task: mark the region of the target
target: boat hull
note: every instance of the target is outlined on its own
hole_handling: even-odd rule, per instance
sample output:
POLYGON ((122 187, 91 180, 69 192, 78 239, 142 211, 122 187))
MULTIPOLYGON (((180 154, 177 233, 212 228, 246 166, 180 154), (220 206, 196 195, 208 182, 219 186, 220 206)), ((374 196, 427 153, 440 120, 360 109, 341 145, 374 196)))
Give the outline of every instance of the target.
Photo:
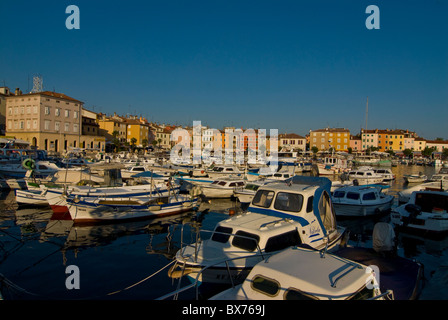
POLYGON ((83 203, 74 204, 69 207, 70 216, 75 223, 107 223, 124 221, 145 219, 168 216, 182 213, 193 210, 195 209, 198 203, 198 199, 194 199, 190 200, 178 201, 166 204, 158 205, 141 206, 139 207, 122 205, 124 206, 108 205, 94 205, 83 203))
POLYGON ((390 211, 393 203, 393 198, 389 201, 384 203, 372 205, 365 205, 347 204, 343 204, 333 203, 335 210, 337 216, 356 217, 360 217, 376 215, 385 213, 390 211))

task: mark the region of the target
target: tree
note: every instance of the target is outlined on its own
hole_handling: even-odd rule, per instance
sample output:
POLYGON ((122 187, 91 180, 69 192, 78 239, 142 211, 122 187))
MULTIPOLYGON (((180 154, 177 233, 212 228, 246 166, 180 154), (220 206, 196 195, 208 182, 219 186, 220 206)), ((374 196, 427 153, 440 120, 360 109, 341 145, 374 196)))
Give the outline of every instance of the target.
POLYGON ((120 146, 120 142, 118 138, 119 132, 115 130, 115 131, 112 132, 113 139, 112 142, 114 144, 115 148, 114 147, 115 151, 116 153, 119 150, 120 146))
POLYGON ((314 145, 311 149, 311 151, 315 154, 320 150, 315 146, 314 145))
POLYGON ((444 160, 448 159, 448 148, 444 148, 442 152, 442 159, 444 160))
POLYGON ((412 150, 408 148, 404 150, 403 149, 403 153, 406 157, 410 157, 411 153, 412 155, 412 150))
POLYGON ((146 138, 142 140, 142 144, 143 148, 146 148, 148 144, 148 138, 147 140, 146 138))
POLYGON ((425 148, 422 152, 422 155, 426 157, 430 157, 435 150, 435 147, 430 147, 432 148, 426 147, 425 148))

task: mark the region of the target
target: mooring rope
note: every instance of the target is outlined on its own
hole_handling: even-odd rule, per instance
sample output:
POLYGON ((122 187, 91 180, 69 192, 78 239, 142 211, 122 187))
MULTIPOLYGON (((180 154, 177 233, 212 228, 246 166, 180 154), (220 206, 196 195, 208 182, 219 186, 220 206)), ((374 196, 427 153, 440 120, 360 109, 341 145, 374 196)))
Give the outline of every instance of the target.
POLYGON ((173 260, 165 266, 160 269, 154 273, 147 277, 143 279, 132 285, 125 288, 124 289, 109 293, 106 295, 113 295, 123 291, 127 290, 136 286, 146 281, 152 277, 159 273, 166 268, 172 264, 176 262, 176 260, 173 260))
MULTIPOLYGON (((27 294, 32 296, 45 298, 46 299, 56 299, 34 293, 28 291, 15 284, 9 280, 2 274, 0 272, 0 288, 4 288, 13 289, 18 292, 23 294, 27 294)), ((160 269, 147 277, 123 289, 108 293, 106 296, 110 296, 130 289, 148 280, 159 273, 165 269, 169 266, 176 262, 176 260, 173 260, 165 266, 160 269)), ((101 296, 92 296, 94 297, 87 298, 83 298, 83 300, 91 299, 95 298, 99 298, 101 296)), ((75 299, 78 300, 80 299, 75 299)))

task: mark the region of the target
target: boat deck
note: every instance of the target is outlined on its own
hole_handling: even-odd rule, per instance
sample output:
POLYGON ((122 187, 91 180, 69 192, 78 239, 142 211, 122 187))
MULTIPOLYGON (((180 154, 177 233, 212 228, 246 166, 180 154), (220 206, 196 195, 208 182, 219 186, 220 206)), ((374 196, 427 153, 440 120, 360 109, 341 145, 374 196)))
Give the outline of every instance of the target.
POLYGON ((385 292, 388 290, 393 290, 395 300, 412 300, 417 299, 423 276, 423 266, 409 259, 403 258, 395 255, 391 256, 379 254, 372 249, 368 248, 347 247, 339 250, 333 254, 370 266, 373 265, 378 267, 380 271, 379 279, 381 292, 385 292))

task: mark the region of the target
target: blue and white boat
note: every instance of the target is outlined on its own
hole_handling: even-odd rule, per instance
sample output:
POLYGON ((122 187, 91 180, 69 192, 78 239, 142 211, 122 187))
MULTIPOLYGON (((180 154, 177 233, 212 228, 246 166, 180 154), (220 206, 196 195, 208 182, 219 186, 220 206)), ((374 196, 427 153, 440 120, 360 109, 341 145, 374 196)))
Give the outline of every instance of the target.
POLYGON ((141 198, 148 199, 159 196, 166 196, 173 193, 178 192, 180 188, 176 184, 167 186, 165 182, 159 184, 155 184, 115 187, 100 187, 96 188, 88 186, 70 186, 66 188, 50 188, 42 186, 42 194, 46 199, 56 216, 66 216, 69 211, 69 208, 74 198, 91 200, 100 198, 103 199, 135 199, 141 198))
POLYGON ((198 196, 179 194, 171 194, 166 196, 157 196, 146 199, 138 198, 137 199, 129 198, 122 199, 112 198, 81 199, 77 197, 68 199, 69 211, 71 219, 77 224, 90 223, 109 223, 133 220, 146 219, 171 215, 178 214, 196 209, 198 204, 199 198, 198 196))
POLYGON ((260 255, 267 257, 290 246, 305 245, 317 249, 327 248, 329 250, 338 247, 343 237, 345 229, 337 226, 334 212, 330 198, 331 181, 325 178, 303 177, 296 176, 287 183, 276 183, 265 185, 259 188, 252 201, 246 213, 240 214, 218 223, 209 239, 194 243, 179 250, 176 255, 176 264, 170 270, 169 275, 174 278, 187 274, 192 280, 210 283, 224 283, 229 284, 230 280, 228 269, 233 281, 243 281, 252 267, 261 260, 260 255), (228 263, 219 263, 230 259, 228 263), (208 269, 201 273, 202 268, 208 269))

